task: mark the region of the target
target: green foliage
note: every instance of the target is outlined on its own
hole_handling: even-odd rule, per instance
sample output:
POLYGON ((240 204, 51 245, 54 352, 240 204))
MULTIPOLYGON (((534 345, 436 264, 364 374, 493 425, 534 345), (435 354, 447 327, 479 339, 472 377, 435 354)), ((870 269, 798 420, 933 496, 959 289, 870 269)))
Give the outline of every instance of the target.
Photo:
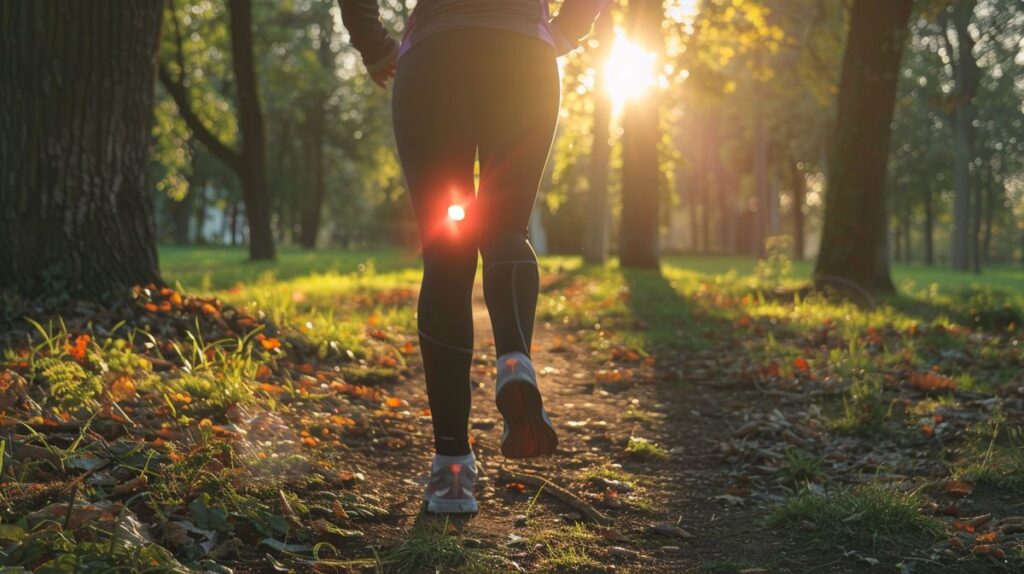
POLYGON ((447 533, 448 525, 446 520, 439 524, 424 524, 415 528, 405 536, 401 543, 385 552, 381 558, 385 571, 400 574, 409 574, 430 573, 439 571, 450 572, 470 573, 483 570, 482 558, 479 552, 465 547, 458 538, 447 533))
POLYGON ((76 362, 53 357, 47 357, 36 362, 34 366, 35 372, 43 378, 49 385, 51 394, 57 401, 61 408, 70 411, 86 408, 94 408, 99 405, 96 400, 103 391, 104 387, 101 377, 88 371, 76 362))
POLYGON ((892 552, 902 547, 924 545, 935 541, 943 529, 940 521, 921 512, 922 501, 919 495, 900 492, 889 486, 872 482, 859 487, 831 493, 805 488, 773 511, 769 519, 769 525, 790 525, 806 522, 813 524, 808 536, 816 543, 823 546, 836 544, 851 545, 859 548, 892 552))
POLYGON ((781 285, 783 281, 791 275, 793 268, 792 260, 790 256, 792 249, 792 238, 787 235, 768 237, 765 241, 765 258, 759 260, 755 269, 755 275, 762 286, 769 290, 775 290, 781 285))
POLYGON ((646 439, 639 437, 630 437, 627 445, 625 451, 628 456, 633 459, 643 461, 654 461, 667 459, 669 456, 668 452, 662 447, 646 439))

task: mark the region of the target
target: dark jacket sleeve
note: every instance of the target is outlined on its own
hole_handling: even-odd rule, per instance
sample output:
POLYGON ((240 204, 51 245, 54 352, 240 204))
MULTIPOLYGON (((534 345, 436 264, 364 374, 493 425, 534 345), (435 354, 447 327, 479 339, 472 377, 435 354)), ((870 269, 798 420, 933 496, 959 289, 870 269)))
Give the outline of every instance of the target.
POLYGON ((379 8, 376 0, 339 0, 342 16, 343 24, 348 31, 353 45, 361 54, 364 64, 369 68, 388 57, 397 47, 395 40, 391 38, 381 23, 379 17, 379 8))
POLYGON ((578 47, 583 38, 588 35, 596 18, 607 5, 610 0, 565 0, 558 13, 551 21, 551 26, 556 38, 556 49, 560 55, 568 52, 578 47))

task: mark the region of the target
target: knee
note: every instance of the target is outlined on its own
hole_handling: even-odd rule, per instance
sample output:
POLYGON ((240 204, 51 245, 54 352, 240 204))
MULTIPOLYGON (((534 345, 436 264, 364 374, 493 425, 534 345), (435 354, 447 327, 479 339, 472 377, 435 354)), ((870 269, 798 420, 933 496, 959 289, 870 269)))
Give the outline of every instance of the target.
POLYGON ((499 227, 482 234, 480 242, 480 249, 485 265, 502 261, 534 261, 536 257, 527 237, 527 230, 519 228, 499 227))

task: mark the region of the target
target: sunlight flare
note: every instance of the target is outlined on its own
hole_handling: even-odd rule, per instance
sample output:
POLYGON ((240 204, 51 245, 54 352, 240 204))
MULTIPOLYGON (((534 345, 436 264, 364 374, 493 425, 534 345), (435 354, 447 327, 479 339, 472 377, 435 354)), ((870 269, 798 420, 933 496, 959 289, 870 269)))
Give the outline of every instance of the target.
POLYGON ((614 115, 618 115, 628 100, 638 98, 657 83, 656 53, 645 49, 627 38, 618 30, 615 41, 605 64, 606 86, 613 104, 614 115))

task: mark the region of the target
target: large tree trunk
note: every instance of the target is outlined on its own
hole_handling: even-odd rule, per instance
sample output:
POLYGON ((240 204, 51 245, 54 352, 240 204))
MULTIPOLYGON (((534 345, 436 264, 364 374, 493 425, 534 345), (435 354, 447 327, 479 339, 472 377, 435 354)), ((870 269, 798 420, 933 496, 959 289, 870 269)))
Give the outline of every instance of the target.
POLYGON ((249 226, 250 256, 252 260, 266 260, 275 258, 275 249, 271 229, 271 207, 269 190, 267 184, 265 162, 265 137, 262 114, 259 101, 253 56, 251 0, 229 0, 233 68, 238 89, 239 123, 242 139, 240 174, 249 226))
POLYGON ((822 244, 815 271, 815 281, 820 286, 829 286, 844 291, 893 291, 885 243, 886 224, 884 191, 893 113, 901 59, 913 0, 856 0, 853 6, 851 24, 842 70, 833 158, 830 170, 822 244))
MULTIPOLYGON (((608 187, 611 147, 609 142, 612 105, 603 73, 599 69, 594 99, 594 109, 588 201, 585 227, 584 254, 585 262, 593 264, 603 264, 607 261, 610 230, 610 213, 608 195, 608 187)), ((610 50, 611 44, 614 40, 612 15, 611 11, 607 11, 598 18, 594 29, 599 45, 595 58, 601 60, 610 50)))
POLYGON ((957 37, 956 58, 952 57, 953 47, 944 31, 955 83, 954 98, 956 106, 954 114, 954 189, 953 228, 951 254, 951 262, 953 269, 964 271, 970 269, 971 167, 973 160, 973 124, 975 113, 973 100, 980 82, 981 74, 973 51, 976 41, 970 31, 970 26, 977 0, 956 0, 952 17, 953 29, 957 37))
POLYGON ((162 8, 162 0, 96 0, 89 2, 35 0, 4 3, 0 11, 0 200, 0 289, 32 297, 60 297, 97 298, 130 285, 160 282, 151 196, 145 190, 145 168, 150 137, 162 8))
MULTIPOLYGON (((658 239, 660 222, 659 213, 659 178, 658 144, 660 137, 658 91, 654 88, 627 103, 624 114, 622 189, 623 200, 619 246, 621 266, 655 269, 659 267, 658 239)), ((632 40, 660 54, 662 41, 660 26, 664 12, 661 0, 630 0, 627 15, 628 33, 632 40)))

